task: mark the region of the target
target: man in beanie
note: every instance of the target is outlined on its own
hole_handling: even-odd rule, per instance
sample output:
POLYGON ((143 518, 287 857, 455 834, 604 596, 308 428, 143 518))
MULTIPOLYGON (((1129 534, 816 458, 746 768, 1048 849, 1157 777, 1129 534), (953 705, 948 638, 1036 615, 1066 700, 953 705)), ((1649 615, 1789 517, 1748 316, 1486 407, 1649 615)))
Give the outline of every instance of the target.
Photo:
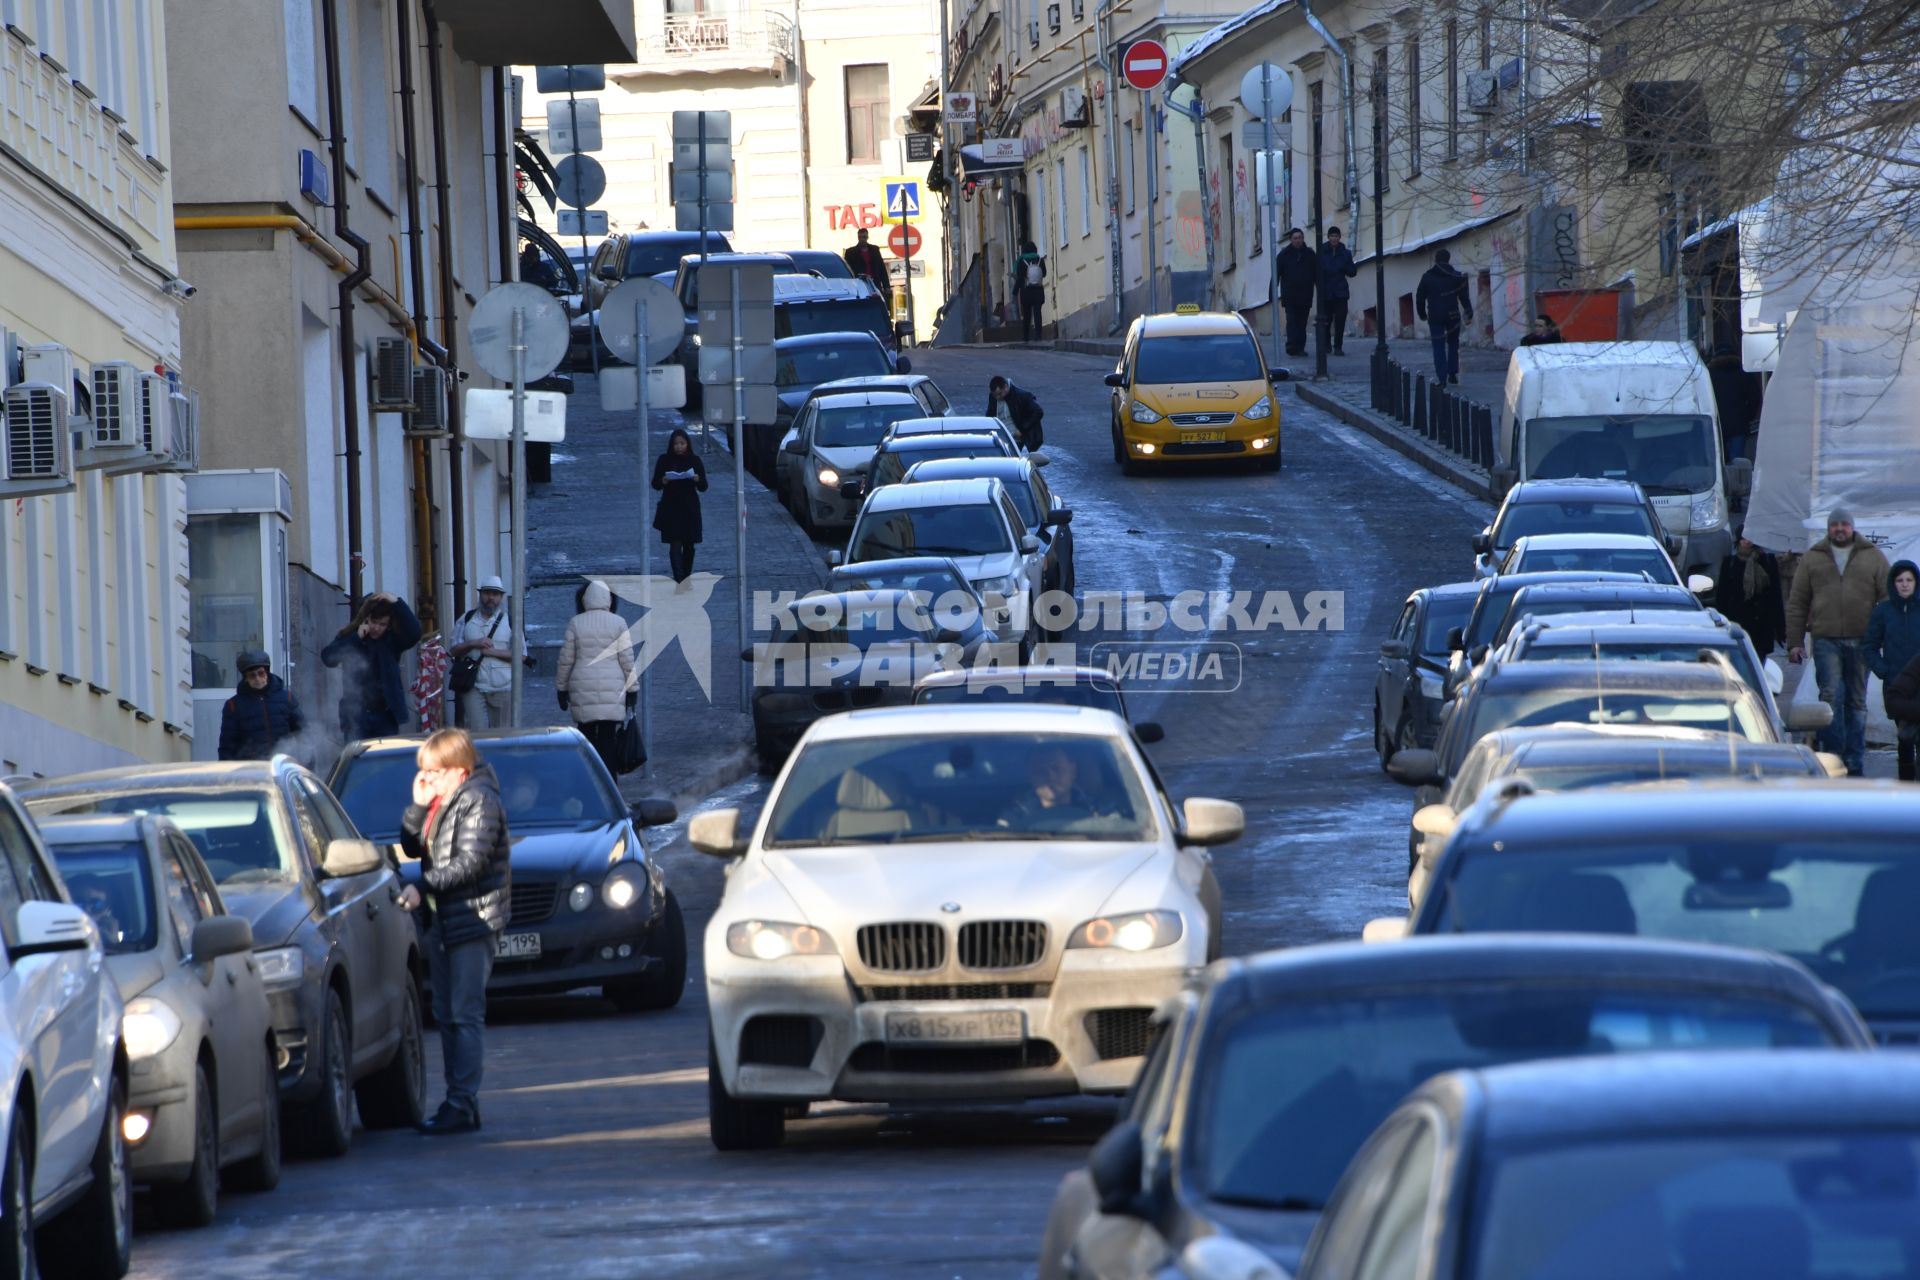
POLYGON ((237 665, 241 674, 234 696, 224 703, 217 757, 222 760, 268 759, 277 744, 303 730, 305 717, 281 678, 272 674, 267 653, 248 649, 238 654, 237 665))
POLYGON ((1884 555, 1875 545, 1858 540, 1851 512, 1836 507, 1827 518, 1828 536, 1809 549, 1796 571, 1786 609, 1785 641, 1791 662, 1800 663, 1805 656, 1804 638, 1811 632, 1818 696, 1833 709, 1832 723, 1822 734, 1822 747, 1842 757, 1851 776, 1864 774, 1865 694, 1869 669, 1863 641, 1875 606, 1887 596, 1889 565, 1884 555))

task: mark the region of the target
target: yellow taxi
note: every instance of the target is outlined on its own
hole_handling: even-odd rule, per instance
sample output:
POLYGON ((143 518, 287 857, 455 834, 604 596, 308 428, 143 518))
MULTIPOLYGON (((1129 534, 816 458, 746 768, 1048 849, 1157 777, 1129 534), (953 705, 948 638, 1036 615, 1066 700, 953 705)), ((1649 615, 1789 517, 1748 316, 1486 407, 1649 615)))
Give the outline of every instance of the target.
POLYGON ((1159 314, 1136 319, 1129 330, 1120 366, 1104 380, 1112 390, 1112 441, 1115 461, 1131 475, 1149 464, 1241 459, 1254 461, 1262 470, 1277 471, 1281 464, 1281 416, 1272 382, 1287 378, 1286 370, 1269 371, 1252 329, 1241 316, 1229 313, 1159 314))

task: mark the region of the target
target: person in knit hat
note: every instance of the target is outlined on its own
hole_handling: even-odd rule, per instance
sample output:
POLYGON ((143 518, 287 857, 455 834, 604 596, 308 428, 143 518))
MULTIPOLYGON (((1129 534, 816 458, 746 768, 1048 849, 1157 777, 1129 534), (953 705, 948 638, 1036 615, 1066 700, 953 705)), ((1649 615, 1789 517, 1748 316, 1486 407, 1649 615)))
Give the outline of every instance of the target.
POLYGON ((1812 545, 1797 568, 1787 604, 1785 638, 1791 663, 1800 663, 1806 655, 1806 638, 1811 635, 1818 695, 1833 709, 1833 721, 1822 733, 1822 748, 1842 757, 1851 776, 1864 774, 1865 696, 1868 671, 1865 637, 1874 608, 1887 594, 1889 565, 1879 548, 1858 538, 1851 512, 1841 506, 1829 512, 1826 538, 1812 545))

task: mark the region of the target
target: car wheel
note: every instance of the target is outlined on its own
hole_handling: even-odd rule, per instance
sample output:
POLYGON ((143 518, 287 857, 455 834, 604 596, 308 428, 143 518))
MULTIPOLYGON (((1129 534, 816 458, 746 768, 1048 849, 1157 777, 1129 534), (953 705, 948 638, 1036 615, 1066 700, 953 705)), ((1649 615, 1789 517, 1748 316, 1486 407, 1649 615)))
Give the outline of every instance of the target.
POLYGON ((1386 771, 1394 753, 1394 746, 1388 739, 1384 730, 1380 703, 1377 696, 1373 704, 1372 723, 1373 745, 1381 768, 1386 771))
POLYGON ((282 1147, 281 1116, 277 1074, 272 1046, 263 1051, 262 1114, 261 1146, 257 1154, 239 1162, 228 1171, 225 1179, 234 1189, 261 1192, 272 1190, 279 1184, 282 1170, 282 1147))
POLYGON ((194 1153, 192 1163, 183 1182, 154 1187, 154 1208, 163 1224, 176 1227, 204 1227, 213 1221, 217 1211, 220 1182, 219 1167, 218 1107, 212 1084, 203 1065, 197 1065, 194 1083, 194 1153))
POLYGON ((90 1164, 90 1182, 85 1196, 44 1229, 37 1244, 40 1255, 59 1259, 59 1271, 64 1275, 89 1280, 119 1280, 129 1269, 132 1227, 132 1189, 122 1128, 127 1096, 127 1085, 116 1075, 111 1079, 101 1131, 90 1164))
POLYGON ((409 980, 403 984, 401 1037, 392 1060, 356 1087, 356 1096, 362 1121, 370 1129, 408 1128, 418 1124, 426 1116, 425 1050, 417 989, 409 974, 409 980))
POLYGON ((350 1079, 349 1030, 339 993, 330 989, 326 995, 322 1042, 318 1048, 321 1088, 319 1096, 301 1105, 297 1115, 296 1130, 300 1147, 310 1154, 331 1157, 343 1156, 349 1148, 352 1134, 354 1097, 350 1079))
POLYGON ((26 1116, 15 1110, 10 1122, 4 1160, 4 1174, 0 1176, 0 1247, 5 1250, 0 1258, 0 1280, 28 1280, 36 1274, 30 1183, 31 1175, 21 1128, 26 1116))
POLYGON ((1410 714, 1403 712, 1393 738, 1393 750, 1396 755, 1400 751, 1417 749, 1418 744, 1410 714))
POLYGON ((710 1137, 714 1147, 721 1151, 769 1149, 780 1145, 784 1138, 786 1104, 776 1101, 734 1099, 725 1089, 710 1032, 708 1079, 710 1137))
POLYGON ((784 761, 786 752, 756 727, 754 746, 754 754, 758 770, 763 776, 772 777, 778 773, 784 761))
POLYGON ((1261 457, 1257 464, 1260 471, 1268 473, 1275 473, 1281 471, 1282 457, 1277 447, 1275 451, 1270 457, 1261 457))
POLYGON ((676 897, 670 889, 665 892, 663 918, 648 940, 645 953, 661 963, 646 976, 635 982, 607 985, 602 993, 623 1013, 670 1009, 678 1004, 686 987, 687 969, 687 942, 684 919, 676 897))

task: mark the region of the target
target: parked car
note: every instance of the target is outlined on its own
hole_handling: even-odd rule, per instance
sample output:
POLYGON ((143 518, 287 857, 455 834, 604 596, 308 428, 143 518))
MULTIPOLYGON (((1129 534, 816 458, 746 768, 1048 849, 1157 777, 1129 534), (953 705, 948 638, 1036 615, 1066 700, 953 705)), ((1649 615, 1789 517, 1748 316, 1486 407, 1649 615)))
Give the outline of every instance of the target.
POLYGON ((939 433, 890 436, 874 449, 865 465, 855 469, 851 477, 843 476, 841 490, 843 496, 859 499, 869 497, 880 488, 899 483, 915 463, 934 459, 1021 456, 1016 446, 1009 444, 1004 434, 988 431, 955 431, 939 433))
POLYGON ((1711 609, 1689 614, 1652 615, 1640 621, 1567 621, 1593 615, 1568 615, 1529 619, 1514 630, 1497 652, 1502 662, 1623 660, 1690 661, 1706 650, 1723 655, 1738 675, 1772 707, 1775 691, 1783 686, 1784 675, 1770 659, 1763 663, 1742 629, 1711 609))
POLYGON ((1492 576, 1510 548, 1520 537, 1553 533, 1596 533, 1639 534, 1660 539, 1670 555, 1681 550, 1682 541, 1666 533, 1654 505, 1639 485, 1627 480, 1570 477, 1561 479, 1524 481, 1513 486, 1507 493, 1492 523, 1473 539, 1475 579, 1492 576))
POLYGON ((920 414, 922 404, 907 392, 894 390, 862 390, 810 397, 775 460, 776 489, 807 533, 850 525, 860 509, 857 496, 844 495, 842 486, 869 463, 893 423, 920 414))
MULTIPOLYGON (((1912 1270, 1914 1221, 1920 1217, 1920 1062, 1883 1055, 1748 1051, 1581 1058, 1449 1073, 1429 1081, 1386 1119, 1343 1177, 1299 1272, 1301 1280, 1340 1280, 1384 1274, 1450 1280, 1492 1276, 1589 1277, 1781 1277, 1897 1275, 1912 1270), (1390 1271, 1365 1265, 1383 1254, 1396 1262, 1390 1271)), ((1245 1272, 1187 1271, 1185 1275, 1240 1276, 1245 1272)))
POLYGON ((1713 579, 1697 574, 1684 584, 1661 540, 1644 535, 1561 533, 1524 536, 1516 541, 1499 567, 1499 574, 1516 574, 1529 572, 1591 570, 1642 575, 1651 581, 1685 586, 1701 595, 1713 590, 1713 579))
POLYGON ((694 848, 735 863, 705 936, 710 1020, 709 1109, 711 1139, 721 1150, 778 1145, 789 1105, 824 1098, 888 1102, 1123 1092, 1146 1052, 1151 1011, 1218 950, 1219 899, 1206 848, 1238 838, 1244 821, 1238 804, 1192 797, 1177 808, 1158 784, 1124 722, 1108 711, 1059 706, 913 707, 830 715, 814 723, 789 759, 751 832, 732 808, 697 814, 688 827, 694 848), (1049 808, 1035 788, 1057 794, 1049 808))
POLYGON ((788 255, 781 253, 727 251, 723 253, 709 253, 704 260, 696 253, 684 253, 678 261, 671 287, 682 308, 684 325, 682 338, 671 360, 684 369, 688 413, 697 412, 701 406, 704 387, 700 380, 700 308, 699 275, 702 266, 761 265, 768 267, 775 276, 811 278, 788 255))
POLYGON ((912 692, 915 705, 977 705, 1001 703, 1032 703, 1082 706, 1110 711, 1129 723, 1137 742, 1145 745, 1163 740, 1164 728, 1155 721, 1132 721, 1122 690, 1110 672, 1095 667, 1048 666, 939 671, 920 678, 912 692))
MULTIPOLYGON (((495 940, 495 958, 487 990, 494 995, 540 994, 596 985, 622 1012, 671 1008, 685 988, 686 940, 680 906, 638 833, 641 827, 674 821, 673 805, 653 799, 628 806, 598 754, 576 728, 474 731, 481 759, 496 772, 511 839, 510 920, 495 940)), ((410 801, 420 737, 392 737, 349 743, 330 778, 343 804, 376 840, 391 844, 400 839, 400 819, 410 801)), ((418 881, 418 862, 402 863, 403 879, 418 881)))
POLYGON ((803 270, 827 279, 854 280, 853 272, 842 255, 829 250, 811 249, 795 249, 783 251, 803 270))
POLYGON ((1510 596, 1488 642, 1489 651, 1505 643, 1515 626, 1523 619, 1545 620, 1568 614, 1613 614, 1614 620, 1635 623, 1649 619, 1662 623, 1712 622, 1701 599, 1683 587, 1646 581, 1601 581, 1550 582, 1521 587, 1510 596))
POLYGON ((1156 314, 1135 319, 1128 331, 1119 365, 1104 380, 1111 389, 1112 458, 1126 474, 1134 474, 1149 464, 1250 459, 1263 470, 1278 471, 1281 465, 1281 416, 1273 384, 1290 377, 1285 369, 1269 369, 1254 334, 1244 318, 1231 312, 1191 315, 1156 314))
MULTIPOLYGON (((1005 420, 991 416, 950 414, 917 419, 904 420, 893 425, 888 434, 898 437, 926 434, 986 432, 1001 436, 1011 448, 1014 456, 1027 456, 1027 452, 1019 436, 1005 420)), ((1048 466, 1048 460, 1043 456, 1034 458, 1036 466, 1048 466)))
POLYGON ((1524 588, 1548 585, 1603 584, 1620 589, 1634 584, 1651 585, 1642 575, 1587 571, 1547 573, 1506 574, 1483 580, 1467 621, 1446 637, 1449 653, 1447 674, 1443 684, 1443 696, 1451 700, 1477 664, 1505 637, 1499 633, 1515 595, 1524 588))
POLYGON ((982 478, 999 479, 1012 499, 1027 532, 1042 544, 1045 556, 1040 590, 1073 594, 1077 586, 1071 525, 1073 511, 1060 502, 1046 484, 1036 460, 1029 457, 976 458, 931 460, 915 463, 903 477, 903 484, 982 478))
POLYGON ((937 417, 954 412, 954 406, 931 377, 924 374, 901 372, 889 375, 848 377, 821 384, 814 389, 813 395, 834 394, 850 391, 883 390, 904 391, 912 395, 926 407, 924 416, 937 417))
POLYGON ((423 1020, 415 988, 424 969, 414 924, 395 902, 400 886, 396 873, 314 774, 286 755, 263 761, 146 765, 40 780, 20 794, 36 817, 147 812, 166 816, 195 843, 230 912, 251 921, 255 962, 270 999, 281 1097, 297 1143, 316 1154, 341 1156, 350 1146, 357 1093, 361 1120, 370 1128, 409 1128, 423 1118, 425 1103, 423 1020))
POLYGON ((130 1079, 129 1049, 123 1038, 124 1004, 107 970, 100 932, 86 910, 72 902, 27 814, 9 788, 0 783, 0 933, 7 963, 0 979, 0 1069, 6 1106, 0 1117, 0 1249, 17 1275, 117 1280, 129 1269, 133 1223, 132 1187, 126 1138, 130 1079))
POLYGON ((890 348, 897 347, 892 326, 890 300, 881 298, 867 281, 854 279, 826 279, 808 275, 777 277, 774 284, 774 334, 776 339, 797 335, 857 331, 868 332, 890 348))
POLYGON ((1698 1050, 1873 1047, 1858 1014, 1801 966, 1775 956, 1732 948, 1565 935, 1477 936, 1373 947, 1350 943, 1295 948, 1212 965, 1164 1008, 1153 1048, 1118 1121, 1056 1195, 1040 1259, 1040 1279, 1114 1280, 1193 1272, 1173 1269, 1194 1244, 1248 1259, 1248 1269, 1196 1273, 1248 1277, 1295 1265, 1343 1170, 1404 1095, 1438 1072, 1585 1055, 1637 1055, 1679 1043, 1698 1050))
POLYGON ((1468 623, 1480 584, 1464 582, 1417 590, 1410 594, 1386 640, 1381 643, 1373 697, 1373 739, 1383 770, 1398 750, 1431 746, 1438 733, 1443 708, 1449 633, 1468 623))
POLYGON ((904 355, 897 357, 868 332, 806 334, 775 340, 775 372, 781 427, 791 424, 794 415, 819 384, 857 377, 881 376, 911 372, 911 361, 904 355))
POLYGON ((125 1006, 123 1031, 130 1070, 126 1138, 132 1180, 151 1189, 157 1214, 170 1225, 205 1226, 213 1220, 222 1186, 267 1191, 278 1184, 281 1170, 280 1103, 270 1005, 253 957, 253 932, 247 918, 228 914, 197 848, 169 819, 150 814, 46 819, 40 832, 74 901, 93 917, 106 953, 106 968, 125 1006))
MULTIPOLYGON (((596 247, 588 269, 583 309, 596 309, 605 293, 622 281, 636 277, 652 277, 676 271, 683 256, 701 253, 701 234, 697 231, 638 231, 613 233, 596 247)), ((731 253, 732 248, 726 236, 717 230, 706 232, 706 249, 709 254, 731 253)))

